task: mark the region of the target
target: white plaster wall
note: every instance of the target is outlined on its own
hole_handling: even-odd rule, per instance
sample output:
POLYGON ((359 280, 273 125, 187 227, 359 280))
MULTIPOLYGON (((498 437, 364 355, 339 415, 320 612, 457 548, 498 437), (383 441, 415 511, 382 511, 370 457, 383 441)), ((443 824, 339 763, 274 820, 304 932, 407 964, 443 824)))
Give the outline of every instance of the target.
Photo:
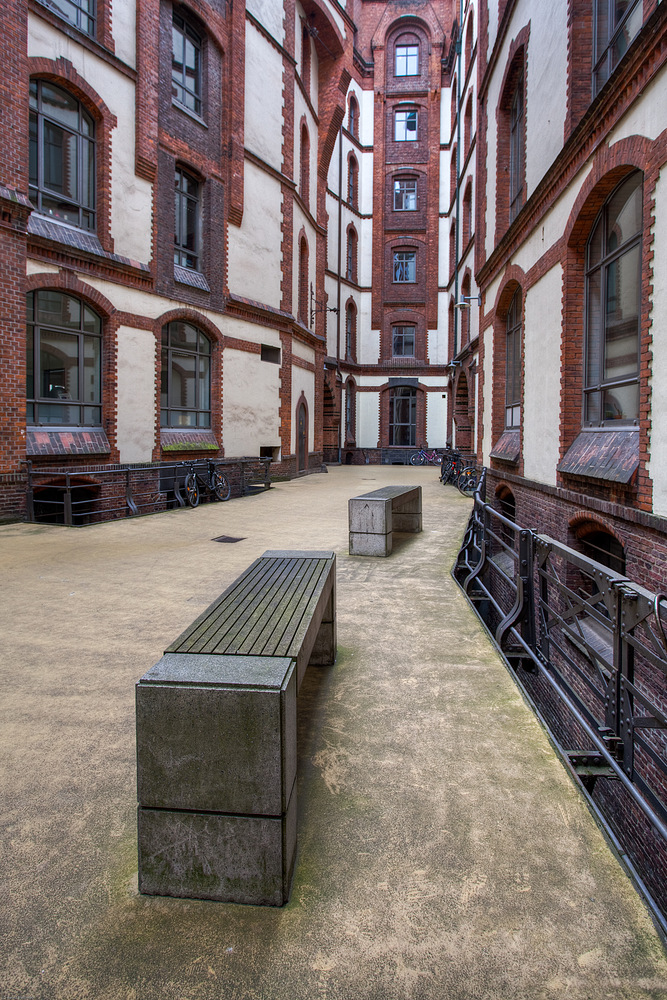
MULTIPOLYGON (((245 79, 245 146, 279 171, 282 165, 283 81, 282 56, 270 43, 248 20, 246 26, 245 79)), ((249 199, 246 192, 244 212, 248 210, 249 199)))
POLYGON ((446 444, 447 410, 447 401, 441 393, 426 393, 426 433, 429 448, 444 448, 446 444))
POLYGON ((294 202, 293 227, 294 236, 293 247, 293 287, 292 291, 293 299, 293 314, 297 315, 298 301, 299 271, 299 234, 304 227, 308 246, 308 296, 307 307, 309 321, 311 304, 310 291, 312 285, 314 292, 316 287, 316 232, 310 221, 302 211, 299 205, 294 202))
POLYGON ((313 349, 305 344, 294 338, 292 339, 292 354, 304 360, 314 364, 315 360, 315 353, 313 349))
POLYGON ((280 43, 284 43, 284 5, 273 0, 246 0, 246 9, 266 28, 270 35, 280 43))
POLYGON ((655 224, 652 231, 657 234, 652 245, 655 256, 653 262, 652 335, 652 372, 650 380, 652 411, 649 447, 649 472, 653 480, 653 510, 656 515, 667 517, 667 435, 665 431, 667 424, 667 338, 664 334, 667 317, 667 241, 663 238, 667 228, 667 177, 664 167, 655 188, 655 224))
POLYGON ((528 237, 519 248, 512 261, 527 273, 553 245, 561 239, 566 229, 572 209, 582 187, 592 168, 592 162, 588 162, 578 173, 573 181, 558 199, 528 237))
POLYGON ((559 460, 561 329, 562 266, 558 264, 527 291, 525 303, 524 352, 523 450, 525 477, 551 485, 556 485, 556 466, 559 460))
POLYGON ((35 261, 28 258, 26 262, 26 274, 29 275, 40 273, 44 273, 55 274, 59 273, 60 269, 58 266, 45 263, 41 261, 35 261))
POLYGON ((282 195, 279 183, 272 177, 246 160, 245 165, 245 191, 243 220, 241 228, 228 226, 228 264, 229 286, 231 292, 280 308, 281 288, 282 251, 281 246, 282 195))
POLYGON ((111 8, 112 20, 112 34, 114 39, 115 51, 116 56, 131 67, 136 67, 136 0, 114 0, 111 8))
POLYGON ((371 329, 371 296, 369 294, 362 297, 362 307, 358 319, 357 350, 357 359, 360 364, 377 364, 380 352, 380 331, 371 329), (361 323, 361 336, 359 332, 361 323))
MULTIPOLYGON (((527 197, 531 195, 562 147, 567 100, 566 88, 567 74, 567 4, 562 2, 527 5, 524 1, 513 22, 519 28, 530 20, 530 35, 527 52, 526 141, 526 179, 527 197)), ((504 61, 500 73, 504 72, 504 61)))
POLYGON ((223 443, 226 457, 237 457, 245 455, 258 455, 261 446, 277 447, 280 443, 279 424, 279 366, 261 361, 259 355, 225 348, 223 360, 223 443))
MULTIPOLYGON (((445 308, 443 317, 441 319, 438 329, 427 331, 427 337, 428 357, 431 364, 445 365, 448 361, 447 353, 448 349, 448 338, 447 309, 445 308)), ((446 294, 438 297, 446 300, 446 294)))
POLYGON ((359 448, 376 448, 379 438, 379 393, 369 392, 358 392, 356 396, 357 414, 357 444, 359 448))
POLYGON ((666 124, 665 103, 666 99, 667 74, 663 71, 644 89, 641 95, 632 105, 629 111, 611 133, 608 142, 610 149, 617 141, 636 135, 641 135, 653 139, 657 138, 665 128, 666 124))
POLYGON ((370 152, 361 154, 357 151, 357 157, 360 161, 359 202, 359 208, 362 213, 367 214, 372 214, 373 208, 373 154, 370 152))
POLYGON ((155 364, 156 342, 152 332, 121 326, 116 333, 118 352, 118 406, 117 429, 120 461, 124 463, 151 462, 154 444, 155 412, 155 364))
POLYGON ((135 125, 135 89, 132 81, 115 71, 113 67, 37 17, 29 16, 28 56, 54 59, 62 57, 70 61, 76 70, 87 80, 117 118, 117 125, 111 135, 112 164, 111 187, 111 229, 116 253, 146 263, 151 255, 152 217, 152 189, 149 183, 135 176, 134 167, 135 125))
POLYGON ((361 92, 355 91, 358 97, 360 110, 359 138, 362 145, 369 146, 373 145, 374 109, 374 89, 366 90, 361 92))
POLYGON ((292 418, 291 453, 295 455, 297 446, 297 432, 296 409, 303 389, 306 399, 308 414, 308 451, 312 452, 314 448, 315 409, 314 404, 314 374, 299 367, 292 366, 292 418))

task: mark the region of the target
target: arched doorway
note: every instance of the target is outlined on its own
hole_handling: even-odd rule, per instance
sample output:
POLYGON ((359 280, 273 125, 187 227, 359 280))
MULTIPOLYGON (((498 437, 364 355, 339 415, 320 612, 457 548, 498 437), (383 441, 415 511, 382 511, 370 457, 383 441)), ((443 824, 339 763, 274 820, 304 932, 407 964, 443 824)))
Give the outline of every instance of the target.
POLYGON ((456 387, 454 411, 455 434, 455 446, 461 452, 470 454, 472 441, 471 427, 469 411, 469 399, 468 382, 465 372, 461 371, 456 387))
POLYGON ((296 415, 297 443, 296 453, 297 463, 297 473, 307 470, 308 447, 308 415, 306 402, 303 393, 297 405, 296 415))

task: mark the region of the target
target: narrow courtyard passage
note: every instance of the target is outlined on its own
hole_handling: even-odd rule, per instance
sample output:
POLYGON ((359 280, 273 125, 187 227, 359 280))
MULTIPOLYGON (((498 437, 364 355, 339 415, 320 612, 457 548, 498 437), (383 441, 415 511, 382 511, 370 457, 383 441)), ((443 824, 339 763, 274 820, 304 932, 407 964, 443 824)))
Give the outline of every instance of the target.
POLYGON ((667 997, 667 960, 645 909, 484 632, 449 575, 471 503, 438 481, 436 468, 366 466, 333 468, 328 473, 280 484, 264 495, 79 529, 21 524, 0 527, 2 610, 1 784, 2 788, 1 948, 0 999, 5 1000, 460 1000, 465 998, 590 1000, 667 997), (269 548, 335 549, 338 567, 338 660, 333 668, 309 668, 300 694, 299 845, 291 902, 281 909, 151 897, 137 894, 134 684, 170 643, 254 558, 269 548), (393 483, 423 485, 424 532, 401 537, 387 560, 347 555, 347 498, 393 483))

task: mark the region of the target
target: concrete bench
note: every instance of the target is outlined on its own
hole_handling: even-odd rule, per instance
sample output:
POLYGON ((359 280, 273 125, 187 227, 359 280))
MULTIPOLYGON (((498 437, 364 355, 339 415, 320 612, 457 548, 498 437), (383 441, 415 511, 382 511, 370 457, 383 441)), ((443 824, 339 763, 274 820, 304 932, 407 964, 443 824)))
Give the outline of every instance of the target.
POLYGON ((165 655, 138 682, 136 688, 139 884, 141 893, 280 906, 288 900, 296 850, 296 698, 307 664, 333 664, 336 650, 334 552, 265 552, 166 650, 165 655))
POLYGON ((393 545, 392 538, 392 531, 417 532, 422 531, 422 494, 421 487, 387 486, 349 500, 349 551, 350 555, 387 556, 391 554, 393 545))

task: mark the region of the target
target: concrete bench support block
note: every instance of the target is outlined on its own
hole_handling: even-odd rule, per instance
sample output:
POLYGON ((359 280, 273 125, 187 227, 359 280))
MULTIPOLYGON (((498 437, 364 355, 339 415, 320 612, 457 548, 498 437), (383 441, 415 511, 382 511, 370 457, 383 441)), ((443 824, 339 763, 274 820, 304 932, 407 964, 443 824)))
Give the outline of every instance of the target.
POLYGON ((420 532, 422 528, 422 502, 421 487, 388 486, 349 500, 349 551, 351 555, 384 557, 390 555, 393 549, 393 531, 406 532, 420 532))

